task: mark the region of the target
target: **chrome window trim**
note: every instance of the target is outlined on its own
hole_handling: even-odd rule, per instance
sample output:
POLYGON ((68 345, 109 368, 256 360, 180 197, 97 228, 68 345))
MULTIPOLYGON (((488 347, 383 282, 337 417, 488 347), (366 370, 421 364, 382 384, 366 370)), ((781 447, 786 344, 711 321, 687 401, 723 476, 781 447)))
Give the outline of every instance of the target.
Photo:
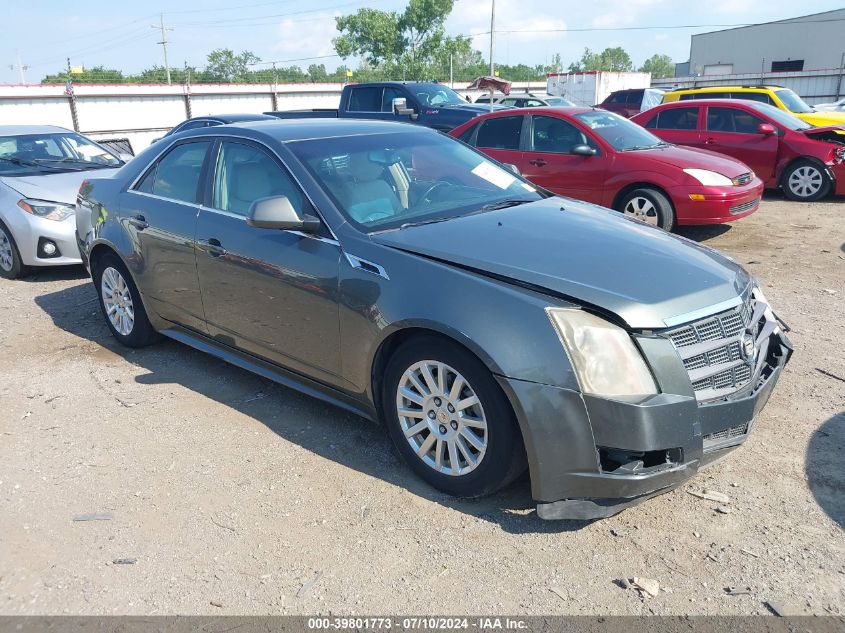
MULTIPOLYGON (((153 158, 128 187, 125 191, 142 195, 146 195, 165 200, 177 202, 182 202, 134 190, 137 185, 147 173, 150 167, 159 161, 164 154, 172 147, 181 142, 192 142, 193 139, 210 141, 212 145, 218 140, 222 141, 227 138, 232 138, 244 140, 259 144, 281 163, 307 199, 316 214, 331 234, 331 238, 335 243, 339 243, 336 233, 327 221, 298 177, 287 165, 286 161, 271 147, 261 141, 245 136, 230 134, 221 135, 210 130, 208 134, 203 134, 173 141, 153 158)), ((215 210, 201 205, 192 205, 202 209, 215 210)))
POLYGON ((132 189, 128 189, 126 193, 132 193, 132 194, 173 203, 180 204, 198 209, 204 208, 201 204, 193 203, 177 199, 170 198, 150 193, 140 191, 132 189))
MULTIPOLYGON (((280 229, 280 231, 303 237, 312 239, 340 247, 340 243, 335 239, 291 229, 280 229)), ((199 205, 200 212, 217 214, 237 220, 246 223, 247 217, 239 214, 202 205, 199 205)))

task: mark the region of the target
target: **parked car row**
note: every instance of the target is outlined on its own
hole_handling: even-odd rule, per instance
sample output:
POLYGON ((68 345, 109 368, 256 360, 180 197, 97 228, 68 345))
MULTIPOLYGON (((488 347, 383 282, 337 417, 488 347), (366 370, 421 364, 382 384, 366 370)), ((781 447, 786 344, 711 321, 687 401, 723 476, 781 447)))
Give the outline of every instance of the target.
MULTIPOLYGON (((108 328, 123 345, 142 348, 165 336, 384 424, 409 468, 437 489, 459 497, 492 494, 528 469, 539 516, 546 519, 604 518, 677 486, 745 441, 791 355, 792 345, 755 279, 730 258, 617 212, 559 196, 462 143, 421 125, 335 119, 242 122, 186 131, 164 138, 108 177, 89 177, 79 190, 75 232, 108 328)), ((671 175, 681 187, 718 198, 736 190, 756 204, 762 185, 739 162, 703 151, 670 147, 629 120, 595 109, 532 108, 486 115, 452 132, 498 157, 550 169, 555 158, 671 175)), ((603 202, 614 192, 600 184, 603 202)))

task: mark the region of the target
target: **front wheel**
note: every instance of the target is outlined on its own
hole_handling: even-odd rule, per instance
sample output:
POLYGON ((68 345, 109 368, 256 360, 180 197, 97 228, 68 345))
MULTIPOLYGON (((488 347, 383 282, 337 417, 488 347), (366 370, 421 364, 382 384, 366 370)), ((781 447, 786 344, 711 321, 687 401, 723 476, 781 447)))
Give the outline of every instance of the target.
POLYGON ((675 214, 670 200, 660 191, 650 188, 640 188, 632 191, 620 200, 617 209, 627 216, 661 228, 670 232, 674 228, 675 220, 675 214))
POLYGON ((489 371, 476 357, 457 345, 441 339, 428 337, 411 341, 398 349, 387 365, 382 396, 382 414, 397 449, 416 474, 439 490, 457 497, 478 497, 493 493, 514 480, 525 468, 524 448, 518 426, 509 402, 489 371))
POLYGON ((28 271, 27 267, 23 265, 19 251, 13 237, 7 227, 0 221, 0 277, 8 279, 16 279, 25 275, 28 271))
POLYGON ((786 197, 794 201, 804 201, 809 202, 819 200, 827 196, 831 189, 833 184, 827 170, 809 161, 800 161, 790 166, 784 173, 782 184, 786 197))
POLYGON ((120 259, 116 255, 109 254, 104 256, 98 261, 94 271, 93 279, 98 293, 99 303, 107 324, 113 335, 119 342, 128 347, 137 348, 148 346, 158 340, 158 335, 150 323, 140 298, 137 287, 120 259))

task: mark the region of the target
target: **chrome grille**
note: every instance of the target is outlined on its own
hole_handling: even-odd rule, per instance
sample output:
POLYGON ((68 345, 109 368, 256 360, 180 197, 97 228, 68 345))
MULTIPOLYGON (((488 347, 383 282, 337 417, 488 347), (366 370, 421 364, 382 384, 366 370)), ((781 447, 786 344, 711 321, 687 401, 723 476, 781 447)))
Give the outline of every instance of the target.
POLYGON ((756 340, 760 325, 754 322, 755 307, 759 307, 756 318, 760 320, 764 318, 761 311, 764 305, 757 306, 753 298, 730 310, 664 332, 676 348, 690 377, 697 399, 704 401, 726 396, 748 385, 752 379, 759 344, 756 340), (755 341, 755 353, 749 358, 743 357, 742 342, 747 332, 755 341))
POLYGON ((729 212, 731 214, 737 214, 745 212, 754 208, 759 205, 760 200, 761 199, 757 198, 751 201, 730 207, 729 212))
POLYGON ((754 176, 753 172, 749 172, 740 175, 732 180, 733 184, 736 186, 741 186, 745 185, 749 183, 753 180, 754 176))

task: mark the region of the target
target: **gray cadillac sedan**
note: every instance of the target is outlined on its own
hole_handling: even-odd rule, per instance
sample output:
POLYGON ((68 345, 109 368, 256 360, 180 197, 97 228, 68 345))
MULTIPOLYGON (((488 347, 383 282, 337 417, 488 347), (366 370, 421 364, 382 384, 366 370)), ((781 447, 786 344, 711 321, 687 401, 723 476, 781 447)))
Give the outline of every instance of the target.
POLYGON ((678 485, 746 439, 792 351, 785 330, 751 276, 730 258, 611 211, 544 192, 464 144, 421 126, 349 120, 292 120, 238 124, 179 133, 150 147, 112 177, 89 179, 79 191, 76 234, 109 327, 119 341, 133 348, 147 345, 164 335, 371 419, 381 419, 410 468, 431 485, 454 496, 480 496, 499 490, 528 468, 539 515, 548 519, 605 517, 678 485))

